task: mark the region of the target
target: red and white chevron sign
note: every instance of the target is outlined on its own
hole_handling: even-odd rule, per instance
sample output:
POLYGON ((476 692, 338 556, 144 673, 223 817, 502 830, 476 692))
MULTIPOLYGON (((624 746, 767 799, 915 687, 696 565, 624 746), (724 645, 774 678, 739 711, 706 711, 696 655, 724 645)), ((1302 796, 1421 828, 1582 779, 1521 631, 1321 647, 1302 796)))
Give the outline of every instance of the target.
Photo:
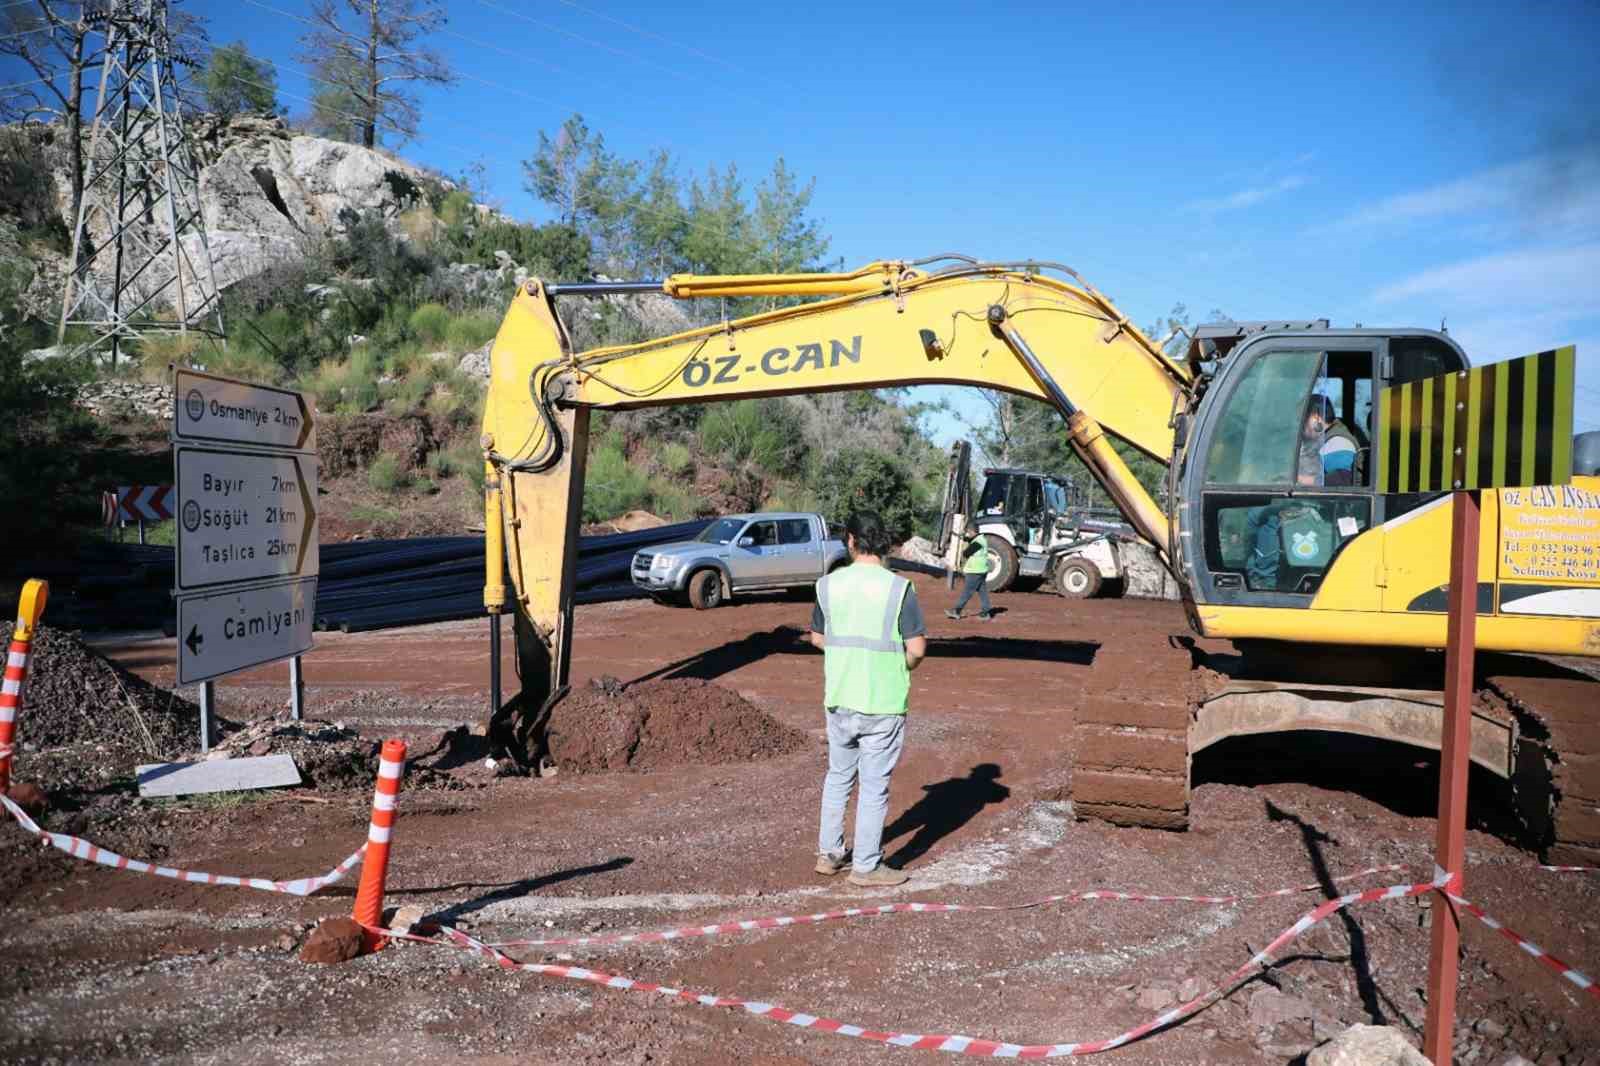
POLYGON ((171 499, 172 485, 154 486, 119 486, 117 490, 117 517, 126 521, 162 521, 173 518, 171 499))

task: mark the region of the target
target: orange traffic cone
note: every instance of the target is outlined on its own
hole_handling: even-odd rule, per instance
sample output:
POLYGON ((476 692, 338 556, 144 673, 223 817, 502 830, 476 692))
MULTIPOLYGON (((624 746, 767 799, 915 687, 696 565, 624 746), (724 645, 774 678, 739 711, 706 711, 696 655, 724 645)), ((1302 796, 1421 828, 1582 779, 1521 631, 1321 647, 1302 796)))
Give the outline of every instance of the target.
POLYGON ((48 583, 41 580, 30 580, 25 583, 19 604, 18 614, 6 656, 0 688, 0 796, 8 792, 13 758, 17 716, 21 708, 33 636, 48 599, 48 583))
POLYGON ((406 753, 404 740, 393 739, 383 742, 374 797, 367 847, 352 916, 363 928, 364 949, 369 952, 380 950, 388 940, 371 929, 382 923, 383 902, 392 831, 396 815, 396 806, 406 753))

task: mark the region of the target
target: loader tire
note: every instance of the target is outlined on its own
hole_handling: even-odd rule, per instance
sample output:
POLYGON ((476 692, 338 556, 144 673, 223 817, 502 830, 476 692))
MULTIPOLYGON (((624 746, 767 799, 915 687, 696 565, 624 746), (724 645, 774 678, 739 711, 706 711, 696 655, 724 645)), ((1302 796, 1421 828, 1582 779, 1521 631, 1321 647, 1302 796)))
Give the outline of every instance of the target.
POLYGON ((989 568, 986 580, 987 587, 990 592, 999 592, 1008 590, 1015 582, 1019 568, 1017 554, 1013 546, 1000 538, 989 534, 984 534, 988 544, 989 560, 989 568))
POLYGON ((1063 562, 1056 568, 1054 584, 1057 592, 1065 598, 1084 599, 1095 597, 1100 591, 1102 579, 1098 568, 1084 560, 1076 559, 1063 562))
POLYGON ((721 576, 715 569, 705 569, 692 574, 688 583, 689 601, 696 610, 705 610, 719 607, 723 600, 721 576))

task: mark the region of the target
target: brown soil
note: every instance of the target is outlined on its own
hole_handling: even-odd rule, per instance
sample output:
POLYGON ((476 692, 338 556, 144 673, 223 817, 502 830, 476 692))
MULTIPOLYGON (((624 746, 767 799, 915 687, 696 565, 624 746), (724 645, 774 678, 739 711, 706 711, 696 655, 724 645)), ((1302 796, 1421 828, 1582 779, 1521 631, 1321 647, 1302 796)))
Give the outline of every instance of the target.
POLYGON ((773 757, 800 750, 809 743, 805 734, 782 724, 734 692, 696 679, 659 680, 626 687, 608 676, 568 696, 555 707, 545 731, 551 758, 564 771, 649 770, 685 764, 707 765, 773 757))
MULTIPOLYGON (((931 629, 929 658, 915 674, 906 753, 892 780, 887 858, 912 876, 903 890, 867 891, 811 872, 823 758, 819 654, 772 632, 806 623, 807 605, 774 597, 695 614, 642 601, 584 607, 575 612, 574 687, 609 673, 639 686, 656 679, 710 681, 811 740, 806 749, 754 761, 676 765, 670 771, 497 778, 471 790, 419 790, 408 772, 395 831, 388 904, 414 906, 490 940, 663 928, 904 900, 1000 903, 1098 887, 1203 894, 1320 882, 1321 890, 1231 907, 1107 902, 997 914, 901 915, 713 938, 516 952, 531 961, 568 961, 702 992, 739 994, 868 1026, 1034 1041, 1104 1038, 1151 1018, 1176 996, 1233 969, 1362 866, 1401 862, 1408 877, 1431 875, 1437 758, 1376 743, 1335 748, 1324 736, 1287 736, 1275 751, 1232 739, 1198 754, 1186 834, 1074 821, 1059 791, 1075 774, 1074 730, 1081 707, 1171 686, 1166 662, 1096 669, 1101 652, 1186 631, 1178 605, 1001 594, 991 625, 943 619, 954 598, 939 581, 916 578, 931 629)), ((870 1066, 955 1060, 633 993, 519 974, 447 949, 398 944, 336 967, 301 964, 295 949, 319 919, 349 914, 354 878, 308 899, 183 884, 87 866, 0 827, 0 898, 6 899, 0 1061, 356 1062, 402 1057, 466 1063, 870 1066)), ((1334 916, 1290 946, 1276 966, 1196 1017, 1102 1057, 1111 1064, 1287 1064, 1349 1022, 1384 1022, 1420 1042, 1432 907, 1390 901, 1334 916)), ((482 717, 488 674, 482 623, 353 635, 322 634, 306 662, 309 711, 359 731, 366 742, 399 735, 454 777, 483 754, 439 734, 482 717)), ((87 806, 48 814, 46 824, 136 856, 214 872, 289 877, 325 872, 365 836, 371 789, 366 785, 292 799, 87 806)), ((1468 920, 1463 923, 1457 1060, 1497 1066, 1515 1052, 1542 1064, 1595 1063, 1600 1012, 1511 943, 1468 920)), ((1476 817, 1467 834, 1466 896, 1590 975, 1600 967, 1600 877, 1539 873, 1533 857, 1476 817)), ((247 720, 282 708, 288 669, 279 663, 222 681, 223 712, 247 720)), ((120 648, 115 657, 153 681, 171 683, 172 642, 120 648)), ((509 694, 516 686, 508 647, 503 668, 509 694)))
MULTIPOLYGON (((198 741, 199 708, 191 701, 154 685, 114 663, 70 633, 44 624, 38 629, 32 646, 23 712, 18 719, 16 776, 43 784, 48 790, 100 788, 118 777, 131 775, 135 762, 163 761, 193 749, 198 741)), ((0 644, 9 640, 12 624, 0 624, 0 644)))

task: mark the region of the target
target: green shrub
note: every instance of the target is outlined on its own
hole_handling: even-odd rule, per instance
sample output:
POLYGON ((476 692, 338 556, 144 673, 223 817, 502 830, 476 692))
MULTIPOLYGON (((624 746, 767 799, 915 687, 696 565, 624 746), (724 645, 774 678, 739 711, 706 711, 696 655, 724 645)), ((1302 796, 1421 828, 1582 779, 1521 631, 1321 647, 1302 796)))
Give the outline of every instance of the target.
POLYGON ((698 510, 700 501, 695 495, 672 482, 657 477, 649 479, 650 511, 659 516, 675 520, 680 520, 694 517, 698 510))
POLYGON ((651 502, 649 479, 644 473, 630 466, 618 443, 607 441, 591 448, 585 482, 582 512, 584 522, 596 522, 615 517, 631 509, 648 507, 651 502))
POLYGON ((437 209, 438 218, 447 226, 459 226, 472 220, 476 213, 473 208, 472 198, 466 191, 457 189, 443 195, 437 209))
POLYGON ((367 470, 367 480, 370 487, 376 491, 384 493, 393 493, 406 485, 408 481, 395 458, 387 453, 378 457, 367 470))
POLYGON ((274 384, 284 379, 284 368, 271 352, 246 344, 230 343, 226 349, 214 348, 200 356, 199 360, 210 371, 220 375, 265 384, 274 384))
POLYGON ((445 346, 454 353, 461 354, 475 350, 492 340, 498 331, 501 315, 496 312, 483 311, 464 314, 456 317, 451 321, 445 335, 445 346))
POLYGON ((451 314, 445 307, 436 303, 425 303, 411 311, 407 323, 410 334, 425 344, 437 345, 443 342, 451 325, 451 314))
POLYGON ((766 472, 777 474, 795 474, 804 463, 807 451, 803 430, 793 409, 778 399, 740 401, 713 406, 700 420, 699 435, 703 451, 737 463, 749 461, 766 472))
POLYGON ((675 476, 680 476, 687 472, 694 463, 688 447, 678 442, 668 442, 662 445, 656 456, 656 465, 665 473, 675 476))
POLYGON ((867 449, 842 449, 822 463, 813 482, 820 512, 831 522, 843 523, 854 510, 866 510, 876 512, 897 542, 907 539, 916 527, 917 509, 911 483, 905 468, 893 458, 867 449))

